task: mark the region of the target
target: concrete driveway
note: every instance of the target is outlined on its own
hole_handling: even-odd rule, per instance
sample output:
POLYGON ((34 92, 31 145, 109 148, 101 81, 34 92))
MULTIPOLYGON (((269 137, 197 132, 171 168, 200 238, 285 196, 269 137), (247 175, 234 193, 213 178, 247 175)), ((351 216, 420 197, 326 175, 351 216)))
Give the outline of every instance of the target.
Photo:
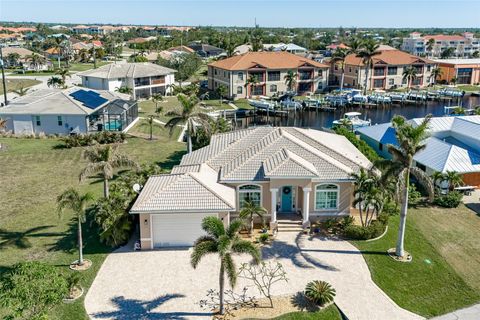
MULTIPOLYGON (((207 289, 218 289, 218 276, 219 264, 216 256, 211 256, 202 261, 196 270, 192 269, 189 263, 190 250, 171 250, 140 252, 124 252, 120 251, 109 255, 102 266, 85 299, 85 306, 89 315, 95 319, 190 319, 207 318, 211 315, 197 304, 206 297, 207 289)), ((276 295, 290 295, 304 290, 305 286, 309 281, 317 279, 330 282, 337 291, 336 303, 350 320, 401 319, 420 319, 422 318, 399 307, 373 283, 367 266, 362 256, 356 248, 346 241, 307 236, 294 233, 280 233, 271 246, 263 249, 264 260, 273 259, 282 263, 289 279, 289 283, 279 283, 274 290, 276 295)), ((239 278, 236 291, 250 284, 239 278)), ((249 288, 248 293, 259 297, 254 288, 249 288)), ((249 260, 243 256, 236 259, 237 263, 249 260)))

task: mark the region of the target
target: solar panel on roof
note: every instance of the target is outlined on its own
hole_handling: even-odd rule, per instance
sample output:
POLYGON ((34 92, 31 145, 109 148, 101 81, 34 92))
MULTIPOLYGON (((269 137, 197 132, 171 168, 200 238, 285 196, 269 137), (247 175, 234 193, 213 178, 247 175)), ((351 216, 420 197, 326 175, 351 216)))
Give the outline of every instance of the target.
POLYGON ((101 105, 108 101, 109 100, 102 97, 101 97, 99 93, 92 91, 82 90, 78 90, 70 94, 75 100, 79 101, 85 106, 91 109, 95 109, 101 105))

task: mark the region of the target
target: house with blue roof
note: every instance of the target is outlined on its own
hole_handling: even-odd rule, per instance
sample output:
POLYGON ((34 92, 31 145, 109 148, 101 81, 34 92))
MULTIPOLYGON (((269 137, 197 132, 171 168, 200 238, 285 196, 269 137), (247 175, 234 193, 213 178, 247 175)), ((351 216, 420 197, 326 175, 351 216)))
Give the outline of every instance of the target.
MULTIPOLYGON (((415 155, 414 159, 415 165, 426 172, 430 175, 437 171, 440 172, 454 171, 462 175, 465 184, 480 187, 480 116, 476 115, 474 116, 436 117, 432 118, 428 128, 429 136, 425 142, 427 147, 415 155)), ((397 145, 395 130, 390 123, 385 123, 368 127, 364 127, 357 130, 361 138, 381 156, 388 159, 392 157, 388 151, 387 144, 397 145)), ((416 118, 408 121, 413 125, 416 126, 422 122, 423 118, 416 118)))

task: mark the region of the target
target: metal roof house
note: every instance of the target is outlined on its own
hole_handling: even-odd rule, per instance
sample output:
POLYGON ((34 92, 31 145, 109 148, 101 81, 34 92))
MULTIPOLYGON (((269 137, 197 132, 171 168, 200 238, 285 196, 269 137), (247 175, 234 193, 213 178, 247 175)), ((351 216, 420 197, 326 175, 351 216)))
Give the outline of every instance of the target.
POLYGON ((138 118, 138 109, 136 101, 129 100, 128 95, 106 91, 91 90, 78 87, 65 89, 43 89, 35 91, 23 97, 11 101, 9 105, 0 108, 0 117, 7 120, 6 131, 12 131, 15 135, 50 134, 57 134, 64 135, 74 133, 87 133, 105 130, 112 131, 123 131, 138 118))
MULTIPOLYGON (((430 137, 425 141, 426 145, 425 149, 415 155, 414 160, 417 166, 428 173, 454 171, 462 174, 465 184, 480 187, 480 116, 456 116, 454 117, 436 117, 431 119, 429 130, 430 137)), ((391 123, 386 123, 368 127, 359 128, 358 131, 362 140, 366 141, 378 154, 385 158, 391 158, 386 146, 390 144, 396 145, 395 129, 391 127, 391 123)), ((417 125, 422 122, 423 118, 416 118, 408 121, 413 125, 417 125)))
POLYGON ((273 229, 277 228, 278 217, 292 216, 300 220, 299 224, 307 225, 312 221, 327 217, 340 217, 350 214, 352 203, 352 173, 358 172, 361 168, 370 169, 372 165, 345 137, 330 133, 315 130, 286 127, 258 127, 249 129, 214 135, 209 145, 184 156, 178 166, 174 167, 171 173, 150 177, 131 209, 130 213, 139 215, 141 245, 143 249, 172 246, 190 246, 202 234, 201 221, 205 216, 215 216, 222 219, 225 225, 229 224, 231 219, 235 219, 248 200, 268 210, 267 221, 273 229))

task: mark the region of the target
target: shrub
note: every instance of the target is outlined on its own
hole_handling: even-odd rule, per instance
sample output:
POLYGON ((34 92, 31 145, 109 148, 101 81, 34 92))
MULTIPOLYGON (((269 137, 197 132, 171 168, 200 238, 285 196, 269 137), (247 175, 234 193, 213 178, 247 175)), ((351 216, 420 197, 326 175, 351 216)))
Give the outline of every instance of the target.
POLYGON ((408 204, 412 206, 414 206, 418 205, 420 201, 422 196, 420 192, 417 190, 415 185, 414 184, 410 184, 409 187, 408 200, 408 204))
MULTIPOLYGON (((369 226, 365 227, 357 225, 350 225, 344 229, 344 235, 348 238, 354 240, 366 240, 375 238, 380 236, 384 232, 386 227, 386 223, 384 223, 380 220, 374 220, 369 226)), ((388 215, 387 218, 388 220, 388 215)), ((381 218, 384 219, 386 218, 381 218)))
POLYGON ((120 143, 124 142, 126 138, 126 134, 122 132, 101 131, 103 132, 99 132, 91 134, 82 134, 66 136, 61 139, 63 141, 66 148, 69 148, 85 146, 91 146, 97 144, 105 144, 120 143))
POLYGON ((338 221, 336 219, 330 218, 331 219, 327 219, 323 224, 326 231, 330 231, 334 229, 338 224, 338 221))
POLYGON ((383 214, 392 215, 398 215, 400 210, 398 206, 399 205, 392 201, 389 201, 385 203, 383 209, 383 214))
POLYGON ((268 233, 264 233, 260 235, 259 238, 259 242, 263 244, 267 242, 269 239, 269 235, 268 233))
POLYGON ((309 300, 318 305, 322 306, 328 303, 333 302, 336 292, 334 288, 327 282, 318 280, 315 280, 308 283, 305 289, 305 295, 309 300))
POLYGON ((353 225, 354 219, 352 216, 344 216, 340 222, 340 226, 341 230, 345 230, 348 227, 352 225, 353 225))
POLYGON ((434 199, 434 204, 435 204, 442 207, 449 208, 455 208, 459 206, 461 202, 463 197, 461 193, 456 191, 452 191, 445 195, 437 195, 434 199))

